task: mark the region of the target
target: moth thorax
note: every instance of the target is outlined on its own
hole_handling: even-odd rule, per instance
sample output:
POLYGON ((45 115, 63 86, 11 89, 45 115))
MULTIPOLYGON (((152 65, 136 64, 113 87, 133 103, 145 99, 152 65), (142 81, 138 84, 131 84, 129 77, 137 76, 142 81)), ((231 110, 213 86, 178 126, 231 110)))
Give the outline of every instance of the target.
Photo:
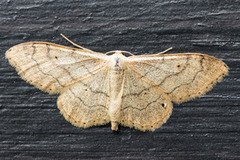
POLYGON ((123 73, 123 69, 122 68, 118 66, 116 68, 115 66, 113 67, 111 72, 113 73, 111 74, 120 75, 123 73))

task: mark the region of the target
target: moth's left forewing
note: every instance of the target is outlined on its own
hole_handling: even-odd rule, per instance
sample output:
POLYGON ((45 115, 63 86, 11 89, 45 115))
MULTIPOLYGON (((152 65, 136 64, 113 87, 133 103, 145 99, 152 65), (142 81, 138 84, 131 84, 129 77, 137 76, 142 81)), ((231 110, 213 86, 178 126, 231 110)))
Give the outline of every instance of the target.
POLYGON ((104 59, 106 55, 100 53, 92 52, 85 52, 84 50, 67 47, 51 43, 45 42, 27 42, 29 43, 24 43, 11 47, 6 53, 6 57, 9 61, 12 66, 15 67, 21 77, 25 80, 34 85, 42 90, 52 94, 60 93, 63 89, 77 82, 82 79, 92 75, 94 73, 98 72, 104 65, 104 59))
POLYGON ((179 103, 193 98, 198 97, 204 94, 208 91, 228 73, 228 68, 226 64, 220 60, 216 58, 204 54, 194 53, 181 53, 179 54, 158 55, 142 56, 135 56, 129 57, 128 66, 141 75, 143 80, 149 81, 160 87, 163 91, 171 97, 172 101, 179 103))

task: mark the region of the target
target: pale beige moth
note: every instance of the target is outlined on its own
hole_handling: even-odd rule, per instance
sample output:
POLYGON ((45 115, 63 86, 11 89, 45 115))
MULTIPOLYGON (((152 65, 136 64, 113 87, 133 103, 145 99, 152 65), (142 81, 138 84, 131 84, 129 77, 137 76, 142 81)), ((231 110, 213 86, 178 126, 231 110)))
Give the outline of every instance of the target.
POLYGON ((118 130, 118 125, 133 127, 139 130, 144 131, 149 130, 153 131, 163 125, 171 115, 172 111, 172 102, 179 103, 204 95, 208 91, 228 73, 228 68, 226 64, 217 58, 203 54, 195 53, 163 54, 162 53, 150 55, 138 55, 125 56, 128 52, 118 50, 109 52, 106 54, 100 53, 81 47, 77 49, 46 42, 29 42, 14 46, 6 52, 6 56, 12 66, 15 67, 20 76, 26 81, 42 90, 51 94, 59 94, 57 105, 66 120, 78 127, 88 127, 106 124, 110 122, 113 130, 118 130))

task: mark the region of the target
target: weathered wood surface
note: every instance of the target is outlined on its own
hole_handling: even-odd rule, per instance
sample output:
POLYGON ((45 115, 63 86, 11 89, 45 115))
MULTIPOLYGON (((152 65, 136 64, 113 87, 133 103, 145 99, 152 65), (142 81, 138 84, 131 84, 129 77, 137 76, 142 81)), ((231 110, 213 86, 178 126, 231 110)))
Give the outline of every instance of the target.
POLYGON ((179 1, 99 1, 95 0, 89 1, 64 1, 46 0, 34 1, 30 0, 20 1, 2 0, 0 4, 0 102, 0 159, 128 159, 240 159, 240 116, 239 112, 240 106, 240 2, 236 0, 230 1, 189 1, 185 0, 179 1), (72 46, 59 36, 61 32, 77 43, 87 48, 101 52, 119 49, 129 51, 135 54, 151 54, 159 52, 170 47, 175 49, 169 53, 186 52, 199 52, 214 56, 224 61, 230 68, 230 74, 224 80, 205 96, 179 105, 175 104, 172 116, 164 126, 154 132, 148 132, 144 133, 136 130, 123 127, 117 133, 112 132, 109 125, 87 129, 76 128, 64 119, 57 108, 56 103, 57 96, 51 96, 24 82, 17 74, 4 57, 5 51, 12 46, 21 43, 31 41, 45 41, 72 46))

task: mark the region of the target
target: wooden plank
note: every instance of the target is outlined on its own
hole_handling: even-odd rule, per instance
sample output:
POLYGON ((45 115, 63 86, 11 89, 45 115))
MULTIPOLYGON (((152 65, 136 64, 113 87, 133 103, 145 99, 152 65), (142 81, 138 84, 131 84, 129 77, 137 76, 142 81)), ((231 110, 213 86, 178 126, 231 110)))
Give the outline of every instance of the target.
POLYGON ((240 71, 240 56, 239 52, 240 46, 240 5, 239 1, 109 1, 105 0, 77 1, 70 0, 67 2, 62 0, 58 1, 48 0, 36 1, 27 0, 23 1, 0 1, 0 10, 0 94, 0 159, 101 159, 240 159, 240 131, 239 127, 240 121, 239 107, 240 103, 239 93, 240 87, 239 83, 240 71), (144 133, 136 130, 123 127, 116 133, 111 131, 109 125, 87 129, 76 128, 66 121, 60 113, 56 105, 57 96, 51 96, 24 82, 4 58, 5 51, 12 46, 21 43, 31 41, 45 41, 72 46, 59 35, 61 32, 78 44, 95 51, 104 52, 119 49, 129 51, 135 54, 151 54, 159 52, 170 47, 175 48, 169 53, 186 52, 199 52, 217 57, 227 63, 230 68, 230 74, 224 80, 205 96, 179 105, 175 104, 172 116, 164 126, 154 132, 148 132, 144 133))

